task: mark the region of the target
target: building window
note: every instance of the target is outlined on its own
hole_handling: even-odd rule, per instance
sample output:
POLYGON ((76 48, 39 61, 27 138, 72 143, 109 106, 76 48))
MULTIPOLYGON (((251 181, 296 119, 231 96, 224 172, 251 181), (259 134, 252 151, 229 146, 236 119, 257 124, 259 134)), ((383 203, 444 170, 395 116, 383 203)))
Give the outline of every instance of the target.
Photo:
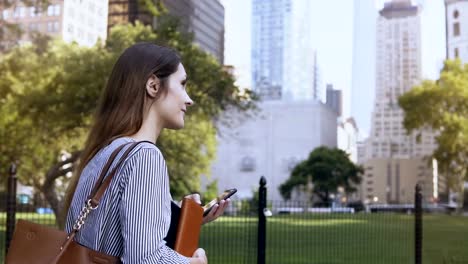
POLYGON ((48 22, 47 25, 47 32, 53 32, 53 22, 48 22))
POLYGON ((77 31, 77 36, 81 41, 83 38, 84 34, 82 29, 80 28, 78 28, 77 31))
POLYGON ((54 5, 54 7, 53 12, 55 16, 59 16, 60 15, 61 7, 58 3, 57 5, 54 5))
POLYGON ((19 17, 19 8, 15 8, 13 11, 13 17, 15 18, 19 17))
POLYGON ((47 15, 50 16, 59 16, 60 14, 60 5, 49 5, 47 9, 47 15))
POLYGON ((30 32, 37 31, 38 29, 38 24, 36 23, 30 23, 29 26, 29 30, 30 32))
POLYGON ((241 171, 254 171, 255 169, 255 160, 253 158, 249 157, 244 157, 241 161, 241 171))
POLYGON ((47 15, 49 16, 53 16, 53 5, 49 5, 47 9, 47 15))
POLYGON ((457 10, 456 9, 453 13, 453 18, 456 18, 454 19, 458 18, 459 14, 459 11, 457 10))
POLYGON ((3 10, 3 19, 7 19, 9 17, 9 13, 8 10, 3 10))
POLYGON ((36 8, 34 7, 30 7, 29 9, 30 13, 29 11, 30 15, 30 17, 36 17, 37 15, 36 8))
POLYGON ((67 28, 67 32, 71 34, 73 34, 73 30, 74 32, 73 28, 73 24, 68 24, 67 28))
POLYGON ((454 57, 457 58, 459 57, 459 52, 458 48, 455 48, 454 51, 454 57))
POLYGON ((53 28, 54 32, 58 32, 59 30, 59 22, 57 21, 56 20, 53 24, 53 28))
POLYGON ((459 36, 460 34, 460 24, 457 22, 453 24, 453 35, 455 36, 459 36))
POLYGON ((22 19, 23 18, 26 16, 26 8, 24 7, 20 7, 19 10, 19 15, 22 19))

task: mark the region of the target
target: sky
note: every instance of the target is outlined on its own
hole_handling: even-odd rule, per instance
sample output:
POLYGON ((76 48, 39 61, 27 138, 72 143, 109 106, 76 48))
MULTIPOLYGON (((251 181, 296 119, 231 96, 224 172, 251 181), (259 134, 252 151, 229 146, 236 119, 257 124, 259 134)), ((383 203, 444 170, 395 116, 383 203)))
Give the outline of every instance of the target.
MULTIPOLYGON (((331 83, 335 89, 343 90, 343 116, 348 117, 353 113, 358 124, 359 130, 363 137, 367 136, 370 131, 370 119, 373 101, 375 77, 369 67, 357 67, 353 70, 353 44, 364 43, 363 50, 358 47, 354 50, 358 50, 361 55, 369 58, 366 65, 375 65, 375 49, 369 48, 369 43, 375 44, 375 33, 361 34, 358 40, 354 40, 354 1, 359 1, 363 4, 373 4, 375 8, 372 12, 377 12, 385 0, 311 0, 313 7, 310 15, 311 21, 310 26, 313 33, 313 45, 316 50, 320 76, 324 98, 326 84, 331 83), (352 89, 353 78, 366 78, 366 92, 358 91, 363 94, 358 103, 351 104, 352 93, 358 89, 352 89), (361 104, 367 106, 352 110, 351 106, 361 104)), ((225 64, 234 66, 238 86, 247 88, 251 87, 251 4, 251 0, 220 0, 225 8, 225 64)), ((444 7, 443 0, 414 0, 413 2, 422 5, 422 63, 423 79, 437 79, 445 54, 445 32, 444 7)), ((368 12, 363 19, 368 18, 369 23, 375 23, 375 15, 368 12)))

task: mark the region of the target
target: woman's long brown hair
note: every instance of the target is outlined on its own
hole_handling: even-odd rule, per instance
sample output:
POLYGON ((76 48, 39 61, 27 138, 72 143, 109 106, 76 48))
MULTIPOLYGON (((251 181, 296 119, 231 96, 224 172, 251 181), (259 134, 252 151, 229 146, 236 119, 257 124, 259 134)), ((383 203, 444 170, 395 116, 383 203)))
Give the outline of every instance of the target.
POLYGON ((141 127, 143 119, 146 95, 146 90, 145 86, 148 79, 152 74, 159 78, 161 84, 161 88, 158 94, 167 92, 166 83, 169 76, 176 71, 180 62, 180 58, 176 52, 169 48, 160 46, 150 43, 138 43, 126 49, 118 59, 113 68, 106 86, 101 95, 100 100, 90 132, 88 136, 77 168, 69 184, 65 198, 64 209, 64 217, 66 216, 76 189, 81 173, 87 164, 96 154, 99 150, 107 145, 113 140, 119 137, 134 135, 141 127))

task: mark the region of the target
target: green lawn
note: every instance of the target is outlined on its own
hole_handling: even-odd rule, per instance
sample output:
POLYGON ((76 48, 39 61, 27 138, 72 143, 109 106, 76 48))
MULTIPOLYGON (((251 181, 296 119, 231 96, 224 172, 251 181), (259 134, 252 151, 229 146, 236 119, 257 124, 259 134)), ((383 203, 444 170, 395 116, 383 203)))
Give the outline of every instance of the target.
MULTIPOLYGON (((267 225, 267 264, 345 264, 414 263, 414 220, 412 215, 390 214, 356 214, 352 215, 338 214, 314 214, 310 215, 286 215, 269 217, 267 225)), ((210 264, 249 263, 256 263, 257 247, 257 223, 256 218, 238 217, 224 217, 203 227, 200 246, 206 249, 210 264)), ((457 264, 468 263, 468 217, 440 215, 424 215, 423 264, 439 264, 450 263, 457 264)), ((17 214, 18 218, 34 218, 35 221, 52 223, 54 219, 52 215, 25 214, 17 214)), ((5 215, 0 213, 0 256, 3 261, 5 229, 5 215)))
MULTIPOLYGON (((390 214, 329 215, 323 214, 319 215, 275 216, 268 218, 267 229, 267 263, 271 264, 308 263, 325 264, 374 263, 414 263, 414 221, 412 215, 390 214)), ((203 229, 200 245, 206 249, 210 263, 256 263, 256 224, 255 219, 248 221, 244 218, 225 217, 214 223, 208 225, 203 229)), ((468 263, 468 218, 442 215, 424 215, 423 264, 462 263, 468 263)))

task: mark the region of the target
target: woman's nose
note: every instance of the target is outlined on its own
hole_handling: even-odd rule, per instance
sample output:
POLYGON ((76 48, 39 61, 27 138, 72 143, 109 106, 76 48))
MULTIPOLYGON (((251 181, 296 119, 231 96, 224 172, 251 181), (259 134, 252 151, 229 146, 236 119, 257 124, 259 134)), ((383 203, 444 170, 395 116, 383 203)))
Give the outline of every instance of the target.
POLYGON ((194 104, 193 100, 189 97, 186 98, 188 98, 185 103, 187 106, 192 106, 194 104))

